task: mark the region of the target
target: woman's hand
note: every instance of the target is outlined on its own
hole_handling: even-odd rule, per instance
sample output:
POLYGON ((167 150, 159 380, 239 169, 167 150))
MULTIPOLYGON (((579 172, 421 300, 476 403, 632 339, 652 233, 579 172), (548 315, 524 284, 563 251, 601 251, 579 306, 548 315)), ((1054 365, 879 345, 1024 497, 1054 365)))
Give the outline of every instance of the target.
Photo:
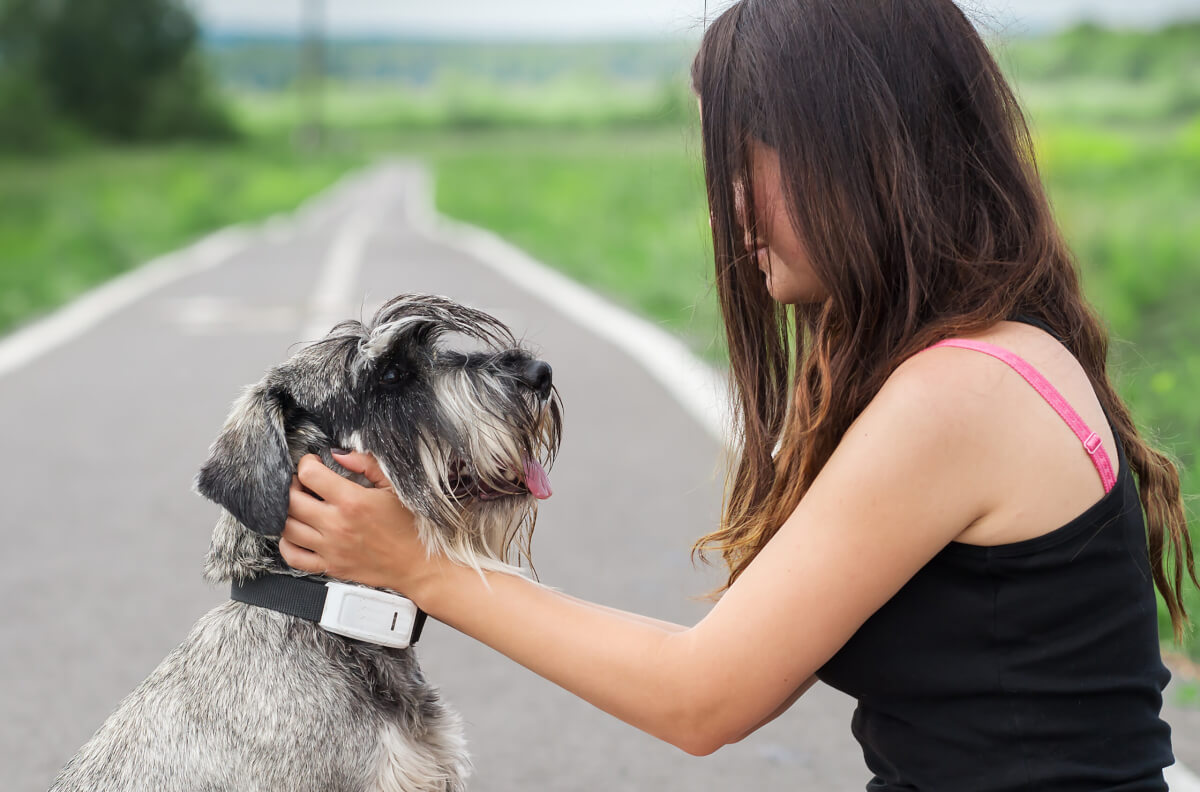
POLYGON ((413 514, 402 504, 374 458, 366 453, 335 454, 338 463, 347 469, 365 475, 375 488, 362 487, 327 468, 315 454, 302 457, 290 489, 288 515, 279 545, 284 560, 295 569, 408 593, 416 591, 424 572, 436 565, 417 536, 413 514))

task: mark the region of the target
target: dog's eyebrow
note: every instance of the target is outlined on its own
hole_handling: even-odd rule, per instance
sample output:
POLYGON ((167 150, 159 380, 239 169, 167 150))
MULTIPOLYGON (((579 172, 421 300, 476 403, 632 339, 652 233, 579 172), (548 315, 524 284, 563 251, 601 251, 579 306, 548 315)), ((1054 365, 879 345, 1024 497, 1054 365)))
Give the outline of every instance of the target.
POLYGON ((396 340, 398 335, 403 332, 411 325, 427 324, 428 320, 424 317, 416 316, 406 316, 397 318, 371 328, 368 336, 360 341, 360 349, 363 355, 368 358, 375 358, 384 353, 396 340))
POLYGON ((447 363, 453 365, 460 365, 470 360, 470 355, 455 350, 435 349, 433 353, 433 359, 435 363, 447 363))
POLYGON ((467 353, 459 352, 448 352, 444 354, 453 355, 453 362, 459 365, 474 366, 486 365, 492 363, 510 364, 528 359, 529 355, 517 350, 504 350, 500 351, 475 351, 467 353))

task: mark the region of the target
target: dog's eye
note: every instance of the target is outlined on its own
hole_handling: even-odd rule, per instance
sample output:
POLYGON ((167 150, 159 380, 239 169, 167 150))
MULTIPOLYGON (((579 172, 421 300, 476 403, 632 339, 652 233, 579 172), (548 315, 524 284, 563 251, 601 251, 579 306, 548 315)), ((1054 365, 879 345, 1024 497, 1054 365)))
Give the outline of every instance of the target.
POLYGON ((408 378, 409 373, 396 364, 389 364, 382 372, 379 379, 380 383, 385 386, 395 386, 400 384, 408 378))

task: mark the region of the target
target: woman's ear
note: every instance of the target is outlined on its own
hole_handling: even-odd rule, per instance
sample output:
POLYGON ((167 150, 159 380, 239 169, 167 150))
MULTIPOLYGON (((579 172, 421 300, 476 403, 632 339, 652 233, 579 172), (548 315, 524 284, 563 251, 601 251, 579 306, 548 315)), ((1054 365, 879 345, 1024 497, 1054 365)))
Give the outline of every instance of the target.
POLYGON ((281 394, 268 387, 264 381, 246 389, 234 406, 195 481, 194 490, 223 507, 248 529, 262 535, 275 536, 281 535, 287 515, 288 492, 293 472, 285 431, 281 394))

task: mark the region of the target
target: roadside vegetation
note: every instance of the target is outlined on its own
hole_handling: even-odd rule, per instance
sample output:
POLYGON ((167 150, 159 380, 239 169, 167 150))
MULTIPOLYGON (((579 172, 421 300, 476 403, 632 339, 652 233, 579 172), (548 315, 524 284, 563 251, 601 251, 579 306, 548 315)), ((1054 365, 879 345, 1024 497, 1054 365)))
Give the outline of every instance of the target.
MULTIPOLYGON (((113 275, 214 228, 290 209, 346 172, 382 154, 425 157, 434 169, 440 211, 494 230, 546 262, 685 337, 696 351, 719 364, 724 356, 709 266, 708 230, 694 106, 686 88, 685 69, 692 44, 647 42, 471 46, 449 42, 343 42, 330 47, 326 58, 331 79, 320 98, 298 92, 297 41, 230 37, 192 42, 166 73, 193 93, 150 86, 143 95, 155 110, 136 124, 113 126, 67 109, 61 94, 32 78, 37 60, 20 60, 4 29, 5 11, 35 5, 34 0, 0 0, 0 332, 11 329, 113 275), (181 95, 199 97, 188 112, 206 119, 194 126, 162 120, 181 95)), ((1077 252, 1086 291, 1114 332, 1112 360, 1117 383, 1144 432, 1178 459, 1194 527, 1200 486, 1200 309, 1200 22, 1152 32, 1113 32, 1086 26, 1052 37, 1007 42, 996 47, 1030 117, 1044 178, 1065 233, 1077 252)), ((1200 661, 1200 639, 1194 633, 1185 651, 1200 661)), ((1190 592, 1190 612, 1200 620, 1200 592, 1190 592)))

